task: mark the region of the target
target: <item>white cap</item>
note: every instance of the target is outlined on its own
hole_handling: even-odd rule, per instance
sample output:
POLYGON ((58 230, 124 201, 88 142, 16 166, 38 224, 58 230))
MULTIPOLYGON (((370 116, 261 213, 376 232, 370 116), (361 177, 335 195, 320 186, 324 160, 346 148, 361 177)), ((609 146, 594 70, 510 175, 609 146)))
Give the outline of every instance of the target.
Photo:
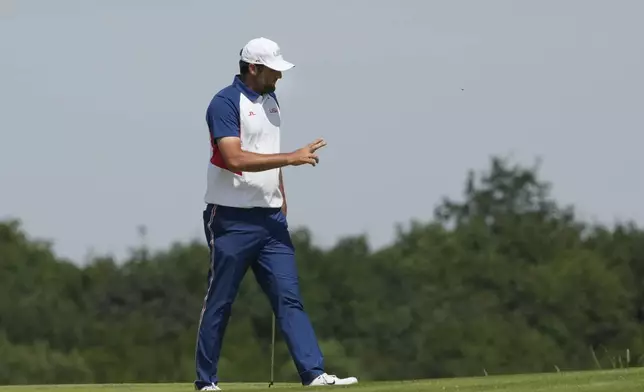
POLYGON ((267 67, 277 71, 285 71, 294 67, 295 65, 283 59, 280 48, 277 43, 269 39, 262 37, 253 39, 246 44, 241 52, 241 60, 242 60, 248 63, 265 65, 267 67))

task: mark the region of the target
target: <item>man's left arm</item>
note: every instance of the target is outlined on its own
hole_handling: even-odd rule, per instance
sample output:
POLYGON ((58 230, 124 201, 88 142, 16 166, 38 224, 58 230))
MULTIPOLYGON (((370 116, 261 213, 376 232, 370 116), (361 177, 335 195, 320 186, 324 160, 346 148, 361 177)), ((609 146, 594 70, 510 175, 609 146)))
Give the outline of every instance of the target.
POLYGON ((284 188, 283 178, 282 174, 282 170, 280 167, 279 176, 279 188, 283 198, 283 202, 282 211, 285 216, 287 215, 287 207, 286 196, 284 188))

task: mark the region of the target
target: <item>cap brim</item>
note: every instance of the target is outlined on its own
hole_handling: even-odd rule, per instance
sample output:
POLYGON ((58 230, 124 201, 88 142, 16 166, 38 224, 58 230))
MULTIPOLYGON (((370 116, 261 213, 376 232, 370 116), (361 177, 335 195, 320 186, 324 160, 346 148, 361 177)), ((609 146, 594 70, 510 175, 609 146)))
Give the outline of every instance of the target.
POLYGON ((294 64, 291 63, 281 58, 277 58, 279 59, 275 59, 269 63, 264 64, 273 70, 283 72, 288 70, 294 67, 294 64))

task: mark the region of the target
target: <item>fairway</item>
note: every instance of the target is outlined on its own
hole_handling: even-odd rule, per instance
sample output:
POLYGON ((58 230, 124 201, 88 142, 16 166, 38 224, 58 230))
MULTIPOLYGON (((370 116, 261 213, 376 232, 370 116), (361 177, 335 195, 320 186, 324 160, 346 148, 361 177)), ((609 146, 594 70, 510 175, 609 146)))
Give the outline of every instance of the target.
MULTIPOLYGON (((420 391, 512 391, 516 392, 553 391, 634 392, 644 390, 644 369, 635 368, 604 371, 569 372, 542 374, 480 377, 412 381, 390 382, 365 382, 351 387, 323 387, 314 389, 348 389, 362 392, 381 391, 411 392, 420 391)), ((74 392, 96 390, 102 392, 119 392, 123 391, 146 392, 169 392, 190 391, 194 390, 191 384, 140 384, 104 385, 91 385, 23 386, 12 386, 0 387, 0 392, 37 391, 74 392)), ((229 390, 239 392, 247 391, 274 390, 312 390, 296 384, 282 384, 278 383, 269 389, 267 383, 221 383, 220 385, 224 391, 229 390)))

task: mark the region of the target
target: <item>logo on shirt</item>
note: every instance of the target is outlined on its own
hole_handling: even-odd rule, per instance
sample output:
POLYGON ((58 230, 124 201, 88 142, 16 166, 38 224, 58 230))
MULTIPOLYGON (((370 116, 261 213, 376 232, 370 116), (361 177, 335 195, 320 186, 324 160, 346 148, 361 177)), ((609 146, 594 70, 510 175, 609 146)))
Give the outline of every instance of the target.
POLYGON ((277 113, 278 111, 278 109, 276 108, 271 108, 269 111, 269 113, 277 113))
POLYGON ((250 111, 249 114, 249 116, 253 116, 256 114, 252 111, 250 111))

